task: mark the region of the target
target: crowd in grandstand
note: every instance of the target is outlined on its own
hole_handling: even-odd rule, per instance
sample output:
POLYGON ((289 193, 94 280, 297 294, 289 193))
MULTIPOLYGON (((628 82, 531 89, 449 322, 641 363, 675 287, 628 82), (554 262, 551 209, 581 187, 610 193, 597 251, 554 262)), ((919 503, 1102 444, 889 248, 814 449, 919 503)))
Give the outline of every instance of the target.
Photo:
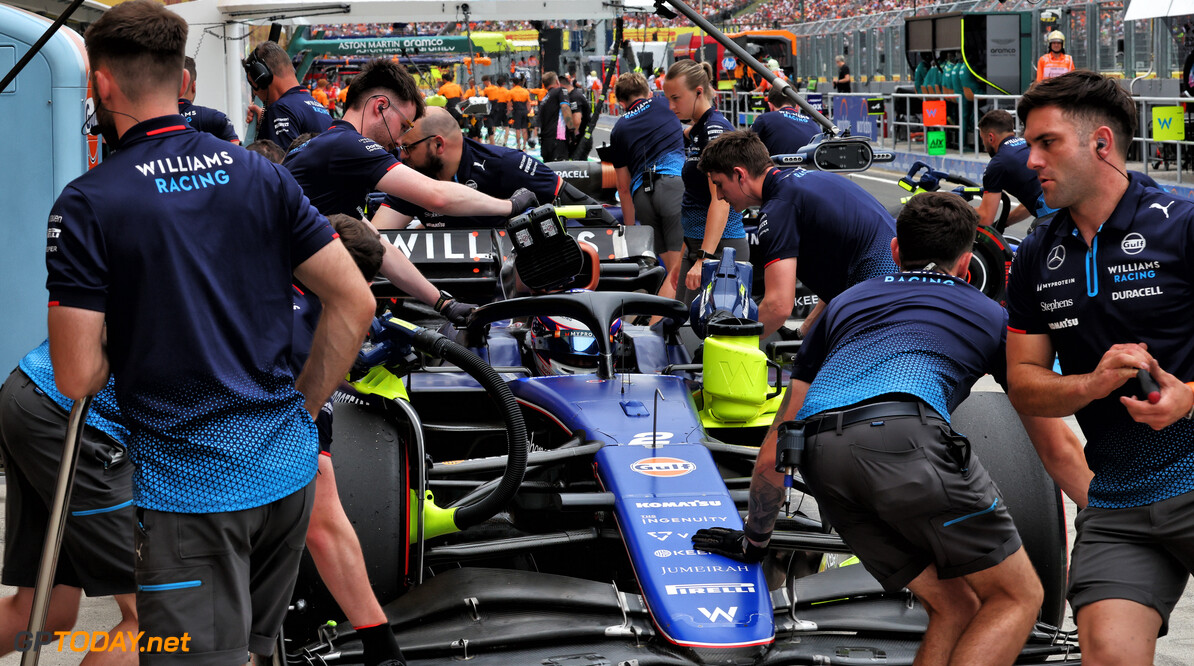
MULTIPOLYGON (((799 23, 846 18, 896 11, 921 14, 932 12, 936 3, 929 1, 914 9, 904 0, 775 0, 752 4, 752 0, 702 0, 691 3, 704 15, 716 24, 732 30, 775 29, 799 23)), ((452 35, 465 33, 465 24, 459 21, 432 23, 368 23, 314 26, 316 33, 328 38, 371 36, 437 35, 452 35)), ((1107 5, 1099 10, 1099 38, 1103 47, 1112 47, 1123 37, 1122 7, 1107 5)), ((653 13, 632 13, 625 16, 626 28, 673 28, 690 26, 686 18, 664 19, 653 13)), ((473 21, 467 26, 474 31, 495 31, 500 32, 535 29, 530 21, 473 21)), ((1009 0, 1006 5, 997 0, 979 0, 970 11, 1009 9, 1027 0, 1009 0)), ((547 28, 575 29, 582 26, 570 21, 544 21, 540 25, 547 28)), ((1076 34, 1085 34, 1086 12, 1075 12, 1071 18, 1075 23, 1076 34)))

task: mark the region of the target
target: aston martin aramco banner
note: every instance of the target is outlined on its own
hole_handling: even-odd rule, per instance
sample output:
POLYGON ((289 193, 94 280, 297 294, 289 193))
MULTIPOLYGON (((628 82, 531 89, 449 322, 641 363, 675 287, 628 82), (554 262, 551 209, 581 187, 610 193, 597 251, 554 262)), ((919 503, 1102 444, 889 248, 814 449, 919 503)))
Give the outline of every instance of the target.
MULTIPOLYGON (((400 54, 404 52, 410 55, 451 54, 469 54, 468 39, 462 35, 443 36, 370 37, 339 39, 305 39, 297 38, 292 46, 293 50, 311 49, 317 53, 332 56, 363 56, 400 54)), ((474 51, 489 53, 504 51, 505 38, 501 33, 479 32, 472 35, 474 51)))

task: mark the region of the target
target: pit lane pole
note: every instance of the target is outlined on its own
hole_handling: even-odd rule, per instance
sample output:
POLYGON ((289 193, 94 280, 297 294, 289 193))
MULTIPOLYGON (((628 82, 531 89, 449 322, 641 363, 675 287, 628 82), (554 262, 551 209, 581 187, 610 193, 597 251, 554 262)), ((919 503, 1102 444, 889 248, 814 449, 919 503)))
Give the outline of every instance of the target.
POLYGON ((75 402, 70 411, 54 497, 35 586, 28 626, 29 636, 33 637, 35 643, 21 655, 21 666, 37 666, 41 646, 36 643, 44 630, 57 562, 65 527, 79 454, 79 446, 92 398, 88 396, 75 402))
POLYGON ((778 77, 736 43, 731 40, 711 23, 682 0, 656 0, 656 7, 666 3, 674 7, 716 40, 753 70, 759 74, 773 86, 777 87, 805 113, 823 127, 830 136, 835 137, 841 136, 841 130, 822 114, 811 106, 796 90, 790 83, 778 77))

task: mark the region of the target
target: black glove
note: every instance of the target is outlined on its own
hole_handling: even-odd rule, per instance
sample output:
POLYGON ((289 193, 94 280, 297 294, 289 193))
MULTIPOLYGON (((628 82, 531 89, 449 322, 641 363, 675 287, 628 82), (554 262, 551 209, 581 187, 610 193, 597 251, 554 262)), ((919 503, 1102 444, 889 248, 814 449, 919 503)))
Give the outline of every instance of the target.
POLYGON ((477 306, 473 304, 461 302, 454 299, 450 299, 445 301, 437 311, 455 326, 463 326, 467 321, 472 312, 477 306))
POLYGON ((539 203, 535 194, 526 188, 520 188, 513 193, 510 198, 512 205, 511 216, 519 215, 529 209, 537 207, 539 203))
POLYGON ((768 548, 756 546, 746 539, 745 534, 742 530, 733 530, 723 527, 715 527, 698 530, 692 537, 692 542, 695 549, 725 556, 742 562, 755 563, 762 561, 767 554, 768 548))

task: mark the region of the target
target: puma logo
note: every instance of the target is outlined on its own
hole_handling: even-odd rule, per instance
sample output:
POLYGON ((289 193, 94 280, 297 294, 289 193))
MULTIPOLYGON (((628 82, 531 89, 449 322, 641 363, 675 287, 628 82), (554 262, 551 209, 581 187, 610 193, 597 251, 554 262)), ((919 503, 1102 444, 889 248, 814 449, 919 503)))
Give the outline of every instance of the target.
POLYGON ((1169 219, 1168 208, 1175 202, 1171 201, 1169 205, 1163 206, 1158 203, 1154 203, 1150 205, 1149 209, 1156 208, 1162 210, 1165 214, 1166 218, 1169 219))

